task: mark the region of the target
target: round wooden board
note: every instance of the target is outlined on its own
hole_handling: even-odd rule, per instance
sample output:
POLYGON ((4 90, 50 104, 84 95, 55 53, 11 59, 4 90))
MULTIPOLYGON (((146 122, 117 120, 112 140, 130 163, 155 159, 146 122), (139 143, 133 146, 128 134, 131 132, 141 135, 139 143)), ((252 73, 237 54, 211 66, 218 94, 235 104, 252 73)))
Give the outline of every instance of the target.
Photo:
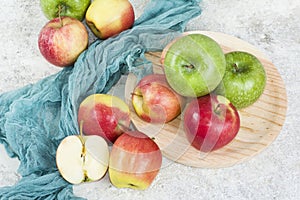
MULTIPOLYGON (((238 134, 233 141, 221 149, 208 153, 203 153, 190 146, 185 137, 181 116, 166 124, 160 125, 149 124, 143 121, 136 115, 131 102, 131 93, 137 83, 135 76, 131 74, 128 76, 125 88, 125 97, 129 104, 132 120, 137 129, 154 138, 156 142, 162 150, 164 156, 176 162, 190 166, 204 168, 219 168, 228 167, 241 162, 245 161, 258 154, 273 142, 280 132, 285 119, 287 104, 287 99, 285 87, 282 79, 275 66, 259 51, 255 47, 244 41, 232 36, 217 32, 195 31, 199 33, 204 34, 212 38, 219 43, 225 53, 236 50, 249 52, 257 57, 264 65, 267 76, 267 82, 263 95, 252 105, 239 111, 241 122, 241 126, 238 134)), ((162 67, 160 61, 161 52, 148 52, 146 56, 153 63, 154 73, 163 73, 162 67)))

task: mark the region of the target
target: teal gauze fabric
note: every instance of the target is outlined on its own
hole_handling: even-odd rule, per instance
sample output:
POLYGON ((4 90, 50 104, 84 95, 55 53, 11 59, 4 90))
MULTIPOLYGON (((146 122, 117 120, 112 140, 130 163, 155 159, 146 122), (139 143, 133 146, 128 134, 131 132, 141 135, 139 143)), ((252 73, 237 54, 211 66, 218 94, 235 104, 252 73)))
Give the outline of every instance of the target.
POLYGON ((97 40, 90 45, 88 49, 81 54, 73 66, 63 69, 59 72, 43 79, 38 82, 13 91, 6 92, 0 95, 0 142, 4 145, 9 156, 16 157, 21 161, 18 170, 21 178, 15 185, 0 188, 0 200, 13 200, 42 199, 50 200, 55 199, 83 199, 73 194, 73 187, 61 177, 56 167, 55 156, 57 147, 62 139, 69 135, 78 134, 77 112, 80 102, 89 95, 95 93, 106 93, 114 86, 122 75, 131 71, 140 77, 149 72, 149 63, 144 56, 144 52, 162 50, 174 37, 183 32, 188 21, 201 14, 200 0, 153 0, 148 3, 143 13, 135 22, 134 26, 115 37, 104 40, 97 40))

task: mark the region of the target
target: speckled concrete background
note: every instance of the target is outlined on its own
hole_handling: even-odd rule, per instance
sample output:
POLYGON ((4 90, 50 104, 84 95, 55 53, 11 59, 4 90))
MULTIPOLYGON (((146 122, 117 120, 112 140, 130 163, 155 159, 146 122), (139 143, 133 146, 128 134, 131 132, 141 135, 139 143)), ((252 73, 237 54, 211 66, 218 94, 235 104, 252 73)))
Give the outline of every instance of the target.
MULTIPOLYGON (((173 163, 162 169, 159 175, 149 189, 145 191, 136 191, 128 189, 117 189, 110 184, 107 176, 99 182, 74 186, 75 194, 90 199, 173 199, 245 199, 274 199, 283 200, 300 198, 300 125, 299 121, 300 103, 300 73, 299 69, 300 63, 300 0, 275 1, 271 0, 250 1, 232 0, 204 0, 201 4, 203 11, 201 16, 189 22, 187 30, 206 30, 223 32, 240 38, 254 45, 266 55, 278 69, 285 83, 288 97, 288 109, 285 123, 281 132, 276 141, 260 154, 248 161, 226 169, 197 169, 173 163)), ((0 19, 1 24, 0 35, 1 52, 0 73, 0 93, 18 88, 30 83, 34 83, 42 78, 61 70, 50 65, 41 56, 37 47, 37 41, 39 30, 47 21, 40 9, 38 0, 27 1, 19 0, 1 0, 0 19)), ((0 144, 0 187, 14 184, 20 178, 17 173, 18 161, 7 156, 2 146, 0 144)), ((149 0, 132 0, 138 18, 149 0)))

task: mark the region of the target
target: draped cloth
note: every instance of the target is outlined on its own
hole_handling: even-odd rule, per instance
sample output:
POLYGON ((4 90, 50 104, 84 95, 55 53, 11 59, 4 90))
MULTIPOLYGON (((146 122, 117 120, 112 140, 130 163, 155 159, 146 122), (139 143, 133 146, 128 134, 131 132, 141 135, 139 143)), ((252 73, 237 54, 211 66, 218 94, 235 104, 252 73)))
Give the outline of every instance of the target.
POLYGON ((83 52, 72 66, 63 69, 57 73, 42 79, 34 84, 30 84, 18 89, 0 94, 0 142, 5 148, 10 157, 17 157, 20 161, 18 172, 22 178, 14 185, 0 188, 0 200, 16 199, 29 200, 36 199, 56 200, 65 199, 83 199, 73 194, 73 187, 61 177, 57 169, 55 159, 56 150, 61 140, 69 135, 78 134, 79 130, 77 120, 77 113, 79 105, 84 98, 93 93, 106 93, 117 83, 121 76, 130 72, 134 73, 139 77, 151 72, 151 64, 144 56, 145 52, 161 50, 177 35, 184 31, 188 21, 201 14, 200 0, 152 0, 147 4, 143 13, 135 22, 132 28, 127 30, 116 36, 105 40, 96 40, 83 52))

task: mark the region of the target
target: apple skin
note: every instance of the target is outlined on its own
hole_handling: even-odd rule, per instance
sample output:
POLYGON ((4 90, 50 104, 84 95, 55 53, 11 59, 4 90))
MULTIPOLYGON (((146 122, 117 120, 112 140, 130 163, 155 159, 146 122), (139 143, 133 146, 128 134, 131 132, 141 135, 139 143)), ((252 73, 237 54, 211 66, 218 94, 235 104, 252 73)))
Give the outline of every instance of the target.
POLYGON ((256 102, 263 92, 266 84, 266 74, 263 66, 261 62, 253 55, 249 53, 240 51, 228 52, 230 53, 225 54, 226 64, 226 71, 222 81, 215 91, 216 94, 220 94, 226 96, 238 110, 249 106, 256 102))
POLYGON ((196 97, 203 96, 213 91, 219 84, 224 76, 226 65, 224 53, 218 43, 211 38, 202 34, 196 33, 191 33, 187 32, 186 34, 175 39, 168 44, 164 49, 162 53, 161 60, 167 80, 171 87, 178 93, 184 96, 191 97, 196 97))
POLYGON ((147 122, 156 123, 166 123, 172 120, 178 116, 181 112, 184 106, 184 97, 176 93, 169 85, 165 77, 165 75, 161 74, 151 74, 142 78, 137 85, 134 90, 132 94, 132 103, 135 110, 138 116, 142 119, 147 122))
POLYGON ((111 152, 108 171, 111 183, 118 188, 130 188, 138 190, 144 190, 148 188, 151 184, 159 172, 162 164, 162 154, 157 144, 149 137, 143 133, 138 131, 129 131, 122 134, 115 142, 112 147, 111 152))
POLYGON ((239 114, 237 110, 228 99, 220 95, 208 94, 208 95, 200 97, 191 101, 187 106, 184 115, 184 129, 188 140, 192 146, 199 150, 203 152, 210 152, 222 148, 233 140, 237 134, 240 128, 240 119, 239 114))
POLYGON ((40 5, 44 14, 49 20, 62 16, 66 16, 78 19, 80 22, 84 19, 86 11, 90 4, 90 0, 40 0, 40 5))
POLYGON ((106 39, 113 36, 118 34, 125 30, 131 28, 134 23, 135 17, 134 9, 131 3, 127 0, 96 0, 91 3, 86 13, 86 20, 87 24, 90 28, 94 35, 102 39, 106 39))
POLYGON ((108 169, 109 157, 109 148, 107 143, 102 137, 94 135, 92 136, 72 135, 64 138, 59 145, 56 152, 56 162, 58 170, 63 178, 70 183, 75 184, 79 184, 85 182, 91 182, 100 180, 106 173, 108 169))
POLYGON ((88 33, 83 23, 76 19, 68 17, 64 17, 60 18, 55 18, 48 22, 41 30, 39 34, 38 41, 38 46, 41 53, 46 60, 52 64, 59 67, 67 67, 73 64, 81 53, 87 48, 88 44, 88 33))
POLYGON ((124 131, 128 130, 131 122, 130 115, 130 111, 128 105, 124 101, 117 97, 112 95, 106 94, 92 94, 84 99, 81 103, 79 107, 78 114, 78 123, 84 120, 83 129, 83 133, 86 135, 98 135, 103 137, 111 145, 124 131))

